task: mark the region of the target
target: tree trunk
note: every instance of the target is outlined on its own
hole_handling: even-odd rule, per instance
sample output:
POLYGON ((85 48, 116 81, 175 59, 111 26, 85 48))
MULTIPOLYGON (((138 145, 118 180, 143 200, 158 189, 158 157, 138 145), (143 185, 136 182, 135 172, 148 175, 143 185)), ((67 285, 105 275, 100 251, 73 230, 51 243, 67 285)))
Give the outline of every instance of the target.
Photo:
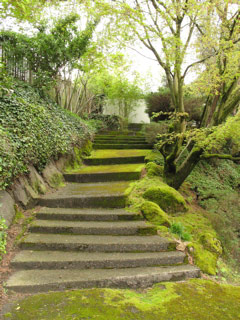
POLYGON ((202 149, 194 148, 193 148, 191 152, 186 159, 178 169, 174 172, 174 170, 170 172, 168 164, 165 166, 164 164, 164 179, 167 184, 176 189, 180 189, 179 188, 188 176, 192 171, 201 158, 200 157, 203 151, 202 149))

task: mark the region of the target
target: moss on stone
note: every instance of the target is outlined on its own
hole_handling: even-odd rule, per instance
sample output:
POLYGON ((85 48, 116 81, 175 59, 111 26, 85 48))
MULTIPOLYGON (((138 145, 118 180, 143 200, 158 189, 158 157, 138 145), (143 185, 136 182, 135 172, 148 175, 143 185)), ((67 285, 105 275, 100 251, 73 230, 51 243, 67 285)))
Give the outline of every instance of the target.
POLYGON ((157 163, 155 164, 163 165, 164 163, 163 157, 159 151, 157 150, 153 150, 147 154, 144 160, 145 163, 152 162, 157 163))
POLYGON ((164 225, 162 226, 170 227, 171 223, 170 222, 167 214, 156 204, 150 201, 144 201, 142 205, 141 206, 141 211, 143 215, 147 220, 152 222, 157 225, 164 225))
POLYGON ((200 320, 214 320, 219 319, 223 320, 240 319, 239 309, 240 293, 240 287, 219 284, 214 282, 200 279, 196 279, 178 283, 163 283, 155 285, 154 287, 143 292, 137 292, 133 290, 101 289, 92 289, 58 292, 54 292, 46 294, 39 294, 27 297, 14 305, 11 311, 6 314, 3 319, 20 320, 62 320, 93 319, 104 320, 108 319, 115 320, 154 320, 158 319, 165 320, 200 320))
POLYGON ((66 172, 69 173, 88 174, 95 173, 104 173, 113 172, 117 173, 126 172, 141 172, 144 166, 143 164, 121 164, 117 165, 108 165, 88 166, 82 166, 72 169, 70 168, 66 169, 66 172))
POLYGON ((50 177, 49 182, 50 186, 54 188, 58 188, 64 186, 64 179, 62 174, 59 173, 55 173, 50 177))
POLYGON ((158 165, 154 162, 148 162, 145 167, 146 167, 147 172, 147 176, 149 177, 156 176, 162 176, 163 174, 163 167, 158 165))
POLYGON ((201 269, 201 271, 210 275, 216 275, 217 271, 217 260, 218 258, 216 254, 204 249, 204 248, 201 244, 194 242, 196 243, 190 243, 188 244, 188 248, 190 252, 194 259, 194 263, 201 269))
POLYGON ((213 253, 217 254, 218 256, 222 254, 222 249, 221 242, 211 233, 203 233, 200 237, 200 241, 204 247, 213 253))
POLYGON ((101 150, 93 150, 90 157, 87 158, 109 158, 128 157, 141 156, 145 156, 151 151, 142 149, 139 150, 133 149, 124 150, 110 149, 105 149, 101 150))
POLYGON ((151 187, 144 192, 142 197, 157 204, 165 211, 169 213, 182 212, 188 211, 187 210, 187 208, 186 203, 183 197, 179 192, 167 185, 163 183, 162 184, 156 187, 151 187))

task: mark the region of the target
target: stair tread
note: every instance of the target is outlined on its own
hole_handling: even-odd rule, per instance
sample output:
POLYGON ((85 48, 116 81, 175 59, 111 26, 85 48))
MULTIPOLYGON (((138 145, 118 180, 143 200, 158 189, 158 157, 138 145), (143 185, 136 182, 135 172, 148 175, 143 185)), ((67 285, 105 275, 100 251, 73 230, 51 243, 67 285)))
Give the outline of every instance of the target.
POLYGON ((113 149, 114 150, 108 149, 106 150, 93 150, 91 156, 87 157, 87 159, 102 158, 111 158, 128 157, 126 158, 140 156, 145 156, 149 153, 149 149, 146 150, 142 149, 138 150, 138 149, 130 149, 125 150, 123 149, 119 150, 113 149))
POLYGON ((115 222, 107 221, 72 221, 50 220, 43 220, 37 219, 30 225, 33 226, 46 226, 55 227, 53 226, 60 227, 70 227, 75 228, 73 227, 92 228, 110 228, 108 229, 117 228, 141 228, 152 227, 152 225, 148 224, 144 221, 113 221, 115 222))
POLYGON ((58 198, 77 197, 81 198, 92 197, 114 196, 117 195, 124 195, 124 191, 126 190, 129 185, 130 181, 123 181, 121 182, 117 181, 119 182, 115 182, 81 183, 69 183, 64 187, 58 190, 51 194, 48 194, 42 197, 42 199, 54 199, 58 198))
POLYGON ((16 290, 19 286, 24 292, 24 288, 32 291, 47 290, 51 289, 56 290, 62 289, 67 287, 71 288, 76 287, 93 287, 98 286, 111 287, 118 286, 145 287, 150 285, 154 282, 175 280, 176 278, 181 279, 187 277, 196 277, 199 273, 199 269, 191 265, 178 265, 180 266, 160 267, 155 267, 112 269, 102 269, 70 270, 72 271, 60 269, 52 270, 24 270, 15 272, 9 279, 7 282, 7 288, 16 290))
POLYGON ((185 257, 184 253, 179 251, 159 252, 145 252, 141 253, 117 252, 110 253, 104 252, 75 252, 73 251, 69 252, 57 251, 49 251, 47 250, 43 251, 23 250, 14 257, 13 262, 32 262, 36 261, 40 262, 47 261, 45 262, 54 261, 58 262, 69 261, 92 261, 105 260, 109 261, 120 260, 141 260, 162 258, 177 257, 185 257))
POLYGON ((72 174, 92 174, 111 173, 122 173, 129 172, 127 173, 134 172, 141 172, 144 166, 144 164, 130 164, 124 165, 118 164, 120 165, 108 165, 88 166, 82 166, 77 169, 69 170, 69 171, 65 173, 65 175, 72 174))
POLYGON ((128 215, 139 216, 139 214, 131 212, 129 212, 123 209, 119 209, 99 208, 100 209, 92 208, 55 208, 41 207, 41 209, 37 212, 51 215, 52 214, 73 214, 86 215, 84 214, 91 215, 117 215, 115 216, 122 215, 128 215))
POLYGON ((148 244, 173 243, 169 240, 161 237, 157 235, 141 236, 116 236, 106 235, 108 236, 100 235, 73 235, 51 234, 45 234, 44 236, 40 233, 30 233, 24 238, 23 243, 31 242, 42 243, 78 243, 83 244, 81 243, 92 244, 106 244, 110 246, 112 244, 140 244, 145 245, 143 244, 148 244))

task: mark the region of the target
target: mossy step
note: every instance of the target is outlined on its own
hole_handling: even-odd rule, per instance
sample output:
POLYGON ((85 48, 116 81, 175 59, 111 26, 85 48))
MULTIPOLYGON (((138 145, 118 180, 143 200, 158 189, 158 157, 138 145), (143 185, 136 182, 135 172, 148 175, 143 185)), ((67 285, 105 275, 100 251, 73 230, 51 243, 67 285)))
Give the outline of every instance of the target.
POLYGON ((83 183, 96 182, 100 182, 121 181, 125 181, 138 180, 140 177, 140 172, 110 172, 106 173, 96 173, 76 174, 78 173, 72 174, 64 174, 64 177, 65 181, 70 182, 78 182, 83 183))
POLYGON ((119 141, 144 141, 146 140, 145 137, 138 137, 122 136, 102 136, 96 135, 94 139, 95 141, 97 140, 101 140, 108 141, 113 139, 119 141))
POLYGON ((129 164, 125 165, 109 165, 89 166, 82 166, 77 169, 69 170, 66 172, 70 174, 76 173, 74 174, 82 174, 87 173, 85 174, 105 173, 121 173, 128 172, 126 173, 137 172, 142 172, 140 171, 144 168, 144 164, 129 164))
POLYGON ((69 183, 64 187, 52 194, 48 194, 37 200, 40 206, 52 207, 71 208, 123 208, 125 205, 126 195, 125 197, 124 193, 129 184, 128 182, 105 182, 103 183, 69 183))
POLYGON ((82 166, 77 169, 69 170, 64 175, 65 180, 69 182, 83 182, 118 181, 123 181, 136 180, 140 178, 140 174, 145 164, 126 164, 124 165, 110 165, 88 166, 82 166))
POLYGON ((85 209, 55 208, 49 208, 43 207, 40 211, 36 213, 36 218, 40 219, 51 220, 58 220, 56 219, 71 221, 112 221, 135 220, 140 220, 142 219, 140 215, 135 213, 128 212, 122 209, 93 209, 95 208, 90 209, 84 208, 85 209))
POLYGON ((98 139, 94 140, 94 143, 97 144, 114 144, 118 145, 125 144, 136 145, 143 144, 147 144, 147 142, 145 141, 131 141, 127 139, 123 140, 113 139, 105 140, 101 140, 98 139))
POLYGON ((43 250, 63 250, 70 251, 68 250, 88 252, 148 252, 171 251, 176 248, 176 243, 165 238, 156 235, 128 236, 84 235, 45 234, 44 236, 40 233, 31 233, 22 240, 20 247, 24 249, 43 250))
POLYGON ((128 268, 152 266, 173 265, 182 264, 185 258, 185 254, 179 251, 163 252, 126 253, 118 253, 74 252, 50 251, 37 251, 23 250, 15 256, 10 265, 15 268, 34 269, 77 269, 116 268, 128 268))
POLYGON ((68 234, 91 235, 129 235, 156 234, 156 228, 152 225, 148 224, 144 221, 119 221, 112 222, 100 221, 95 222, 91 221, 72 221, 50 220, 35 220, 31 225, 29 229, 30 232, 44 233, 63 234, 68 234))
POLYGON ((84 163, 88 165, 100 165, 121 164, 134 164, 143 163, 144 161, 145 156, 149 154, 150 150, 144 150, 132 149, 124 150, 110 149, 107 149, 103 150, 93 150, 90 157, 84 159, 84 163))
POLYGON ((93 147, 95 150, 104 149, 152 149, 152 145, 146 144, 99 144, 95 143, 94 142, 93 147))
POLYGON ((123 150, 125 149, 120 150, 112 149, 114 150, 109 149, 107 150, 93 150, 90 157, 86 158, 88 159, 101 158, 119 158, 124 157, 122 158, 129 157, 144 157, 150 153, 150 150, 148 149, 140 149, 142 150, 137 149, 123 150))
POLYGON ((156 283, 164 281, 171 281, 182 280, 190 278, 195 278, 199 276, 199 269, 190 265, 179 265, 181 266, 167 267, 149 267, 141 268, 107 269, 81 270, 70 270, 72 271, 59 269, 53 270, 28 270, 15 272, 7 282, 6 289, 13 290, 17 292, 26 293, 46 292, 50 290, 54 291, 61 290, 81 288, 107 287, 128 288, 144 288, 149 287, 156 283))

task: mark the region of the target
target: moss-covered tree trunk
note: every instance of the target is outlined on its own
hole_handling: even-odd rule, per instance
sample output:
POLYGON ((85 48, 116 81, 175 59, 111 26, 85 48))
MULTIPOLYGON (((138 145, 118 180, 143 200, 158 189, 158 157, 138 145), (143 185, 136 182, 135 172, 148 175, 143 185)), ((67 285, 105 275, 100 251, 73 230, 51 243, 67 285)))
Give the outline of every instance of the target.
POLYGON ((169 166, 165 161, 164 168, 164 179, 167 184, 176 189, 178 189, 192 171, 198 162, 200 161, 203 150, 194 147, 188 156, 182 164, 175 172, 169 168, 169 166))

